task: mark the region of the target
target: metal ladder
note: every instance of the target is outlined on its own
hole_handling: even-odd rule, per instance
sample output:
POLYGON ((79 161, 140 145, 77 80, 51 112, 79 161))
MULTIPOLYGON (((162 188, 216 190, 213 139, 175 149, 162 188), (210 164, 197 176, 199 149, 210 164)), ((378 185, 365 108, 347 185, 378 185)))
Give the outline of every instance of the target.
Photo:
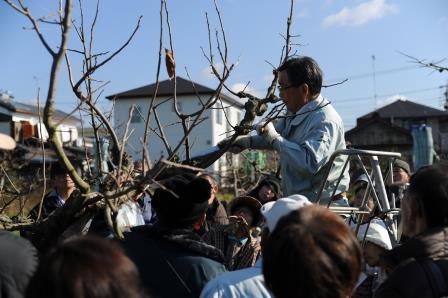
POLYGON ((337 214, 341 214, 356 216, 357 221, 355 232, 357 235, 361 222, 361 218, 367 214, 372 218, 374 210, 377 208, 379 214, 384 216, 384 221, 390 233, 396 242, 398 241, 397 217, 400 211, 395 205, 395 197, 388 198, 386 187, 385 179, 388 179, 390 183, 393 183, 392 169, 394 160, 401 157, 401 153, 392 152, 352 149, 343 149, 333 153, 328 163, 329 166, 326 169, 325 178, 322 182, 317 195, 317 204, 323 199, 328 199, 327 207, 337 214), (337 188, 350 161, 354 161, 358 163, 363 172, 367 176, 368 184, 360 207, 341 207, 331 206, 331 199, 322 197, 323 192, 327 184, 327 180, 334 161, 337 156, 347 156, 346 160, 330 198, 336 194, 337 188), (380 159, 386 159, 388 168, 384 179, 380 165, 380 159), (376 207, 371 211, 367 211, 368 198, 372 195, 376 207), (367 169, 366 165, 364 165, 363 158, 369 163, 370 173, 367 169))

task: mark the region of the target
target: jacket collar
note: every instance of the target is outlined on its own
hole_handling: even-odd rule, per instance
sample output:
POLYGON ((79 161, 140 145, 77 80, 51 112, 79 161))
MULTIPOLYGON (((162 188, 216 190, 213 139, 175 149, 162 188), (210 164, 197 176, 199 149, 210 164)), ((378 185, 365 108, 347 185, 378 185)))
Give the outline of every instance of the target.
POLYGON ((385 253, 383 257, 386 263, 394 267, 406 260, 411 259, 428 258, 435 259, 448 258, 448 227, 436 227, 420 234, 410 239, 402 245, 397 247, 392 250, 385 253))
POLYGON ((322 107, 329 103, 321 94, 317 98, 309 102, 303 106, 295 113, 287 113, 287 116, 289 116, 292 118, 291 123, 292 126, 296 126, 298 125, 306 119, 313 111, 322 107))

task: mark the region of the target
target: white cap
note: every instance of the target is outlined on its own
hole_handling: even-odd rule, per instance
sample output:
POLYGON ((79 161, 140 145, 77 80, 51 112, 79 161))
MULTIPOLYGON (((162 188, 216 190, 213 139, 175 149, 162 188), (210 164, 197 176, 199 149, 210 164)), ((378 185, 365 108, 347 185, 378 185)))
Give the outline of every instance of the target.
POLYGON ((364 239, 365 234, 365 240, 383 248, 387 250, 391 250, 392 246, 389 234, 384 224, 372 221, 370 224, 365 224, 360 226, 357 236, 360 241, 364 239), (368 227, 367 236, 366 233, 366 228, 368 227))
POLYGON ((3 150, 12 150, 16 147, 16 143, 14 139, 11 137, 5 134, 0 133, 0 149, 3 150))
POLYGON ((276 225, 280 218, 288 214, 292 211, 297 210, 307 205, 311 205, 312 204, 305 196, 296 194, 288 197, 278 199, 278 200, 264 204, 261 209, 261 213, 262 213, 264 217, 266 222, 265 224, 271 233, 275 229, 276 225))

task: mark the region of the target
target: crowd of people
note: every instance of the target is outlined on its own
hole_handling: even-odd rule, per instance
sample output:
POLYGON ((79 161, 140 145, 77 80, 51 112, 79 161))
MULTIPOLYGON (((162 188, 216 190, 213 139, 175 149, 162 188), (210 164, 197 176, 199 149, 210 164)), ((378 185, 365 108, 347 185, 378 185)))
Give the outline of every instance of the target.
MULTIPOLYGON (((448 168, 441 164, 422 167, 412 173, 409 164, 402 160, 396 160, 393 165, 393 182, 387 184, 389 200, 402 209, 399 215, 399 240, 393 236, 383 214, 379 212, 370 177, 364 172, 350 172, 343 157, 336 158, 332 164, 328 163, 332 154, 345 146, 342 121, 330 102, 321 95, 322 73, 316 62, 310 57, 290 58, 277 69, 280 94, 289 112, 275 124, 271 122, 258 124, 256 136, 239 136, 229 149, 235 154, 250 148, 276 150, 280 159, 281 169, 279 177, 265 176, 251 189, 227 202, 219 200, 220 183, 212 174, 183 172, 158 180, 159 187, 148 197, 141 197, 122 206, 117 219, 124 233, 123 239, 114 239, 111 232, 68 237, 46 252, 39 252, 25 239, 0 230, 0 297, 199 297, 203 298, 244 297, 338 297, 448 297, 448 168), (366 215, 355 217, 335 214, 326 204, 359 207, 366 215), (316 204, 325 173, 329 173, 323 192, 323 205, 316 204)), ((75 186, 66 172, 56 168, 52 176, 56 186, 31 213, 32 218, 43 220, 65 204, 75 186)), ((94 217, 89 226, 99 226, 101 217, 94 217)))

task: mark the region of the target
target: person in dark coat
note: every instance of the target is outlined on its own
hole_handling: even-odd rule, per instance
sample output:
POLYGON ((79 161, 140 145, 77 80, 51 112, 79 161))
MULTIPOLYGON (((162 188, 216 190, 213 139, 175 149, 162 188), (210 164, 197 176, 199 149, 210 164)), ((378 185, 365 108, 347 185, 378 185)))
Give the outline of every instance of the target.
POLYGON ((272 201, 276 201, 281 195, 281 190, 280 183, 278 179, 273 177, 265 177, 250 191, 245 195, 255 198, 262 204, 272 201))
POLYGON ((379 288, 374 297, 384 298, 393 297, 416 297, 423 298, 448 296, 448 172, 446 167, 436 166, 428 166, 419 169, 410 179, 410 184, 402 201, 402 216, 403 234, 408 240, 401 245, 383 255, 383 262, 391 272, 388 278, 379 288))
POLYGON ((33 245, 28 241, 13 234, 7 231, 0 230, 0 297, 5 298, 19 298, 24 297, 26 289, 31 277, 37 268, 38 262, 37 251, 33 245))
POLYGON ((261 247, 258 238, 252 236, 252 230, 259 226, 262 220, 261 207, 261 203, 254 198, 246 196, 241 196, 232 200, 229 204, 229 224, 225 225, 216 225, 202 237, 204 241, 222 251, 224 255, 226 268, 231 271, 253 266, 256 262, 261 253, 261 247))
MULTIPOLYGON (((45 195, 43 199, 40 219, 44 219, 48 217, 52 212, 61 207, 64 206, 65 202, 70 196, 76 188, 75 184, 69 175, 67 171, 62 165, 58 164, 53 164, 51 168, 50 176, 53 183, 53 189, 45 195)), ((37 221, 39 213, 40 202, 30 211, 31 218, 37 221)))
POLYGON ((208 205, 207 201, 211 194, 211 185, 207 180, 188 174, 181 174, 159 182, 164 186, 155 191, 153 195, 152 204, 158 215, 158 222, 151 226, 132 227, 131 232, 126 233, 122 244, 127 254, 135 263, 139 269, 142 282, 149 292, 156 297, 198 297, 202 289, 208 281, 226 271, 223 263, 223 254, 218 249, 203 242, 194 230, 200 229, 205 220, 205 215, 208 205))
POLYGON ((208 180, 211 186, 211 195, 208 201, 208 206, 206 214, 206 221, 204 225, 202 230, 200 231, 200 235, 202 235, 216 225, 227 225, 229 222, 228 215, 225 207, 222 203, 217 196, 219 189, 217 181, 209 174, 202 174, 200 177, 208 180))

